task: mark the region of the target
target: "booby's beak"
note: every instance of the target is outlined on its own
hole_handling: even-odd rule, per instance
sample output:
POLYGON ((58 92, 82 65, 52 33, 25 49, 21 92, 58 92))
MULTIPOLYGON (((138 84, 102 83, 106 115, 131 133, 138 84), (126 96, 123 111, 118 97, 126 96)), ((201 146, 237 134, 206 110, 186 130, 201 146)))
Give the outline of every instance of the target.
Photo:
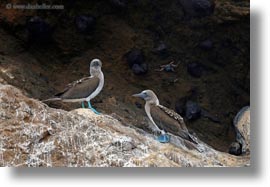
POLYGON ((138 97, 144 99, 145 95, 142 93, 137 94, 131 95, 134 97, 138 97))

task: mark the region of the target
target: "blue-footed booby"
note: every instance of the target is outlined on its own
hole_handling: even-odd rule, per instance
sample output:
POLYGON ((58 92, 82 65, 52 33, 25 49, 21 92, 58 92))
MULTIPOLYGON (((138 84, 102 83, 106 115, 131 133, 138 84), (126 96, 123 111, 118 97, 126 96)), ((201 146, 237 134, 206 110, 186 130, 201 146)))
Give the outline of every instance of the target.
POLYGON ((104 85, 104 77, 103 73, 101 69, 102 65, 102 62, 98 59, 93 59, 90 64, 90 75, 89 77, 85 77, 79 80, 73 82, 67 85, 65 89, 61 92, 56 94, 54 98, 48 99, 44 101, 54 101, 59 100, 65 102, 82 102, 82 108, 85 108, 84 104, 85 100, 88 104, 88 108, 90 109, 97 114, 99 114, 91 105, 90 100, 97 96, 101 91, 104 85))
POLYGON ((195 148, 194 144, 198 143, 195 137, 193 136, 189 133, 184 121, 182 117, 178 114, 172 110, 167 108, 164 106, 160 105, 159 101, 155 93, 151 90, 145 90, 140 93, 132 96, 137 97, 144 99, 146 101, 145 106, 145 111, 148 117, 157 130, 161 132, 162 135, 158 137, 158 141, 165 143, 169 142, 170 138, 169 137, 164 131, 165 131, 172 134, 182 138, 184 140, 184 144, 189 148, 195 148))

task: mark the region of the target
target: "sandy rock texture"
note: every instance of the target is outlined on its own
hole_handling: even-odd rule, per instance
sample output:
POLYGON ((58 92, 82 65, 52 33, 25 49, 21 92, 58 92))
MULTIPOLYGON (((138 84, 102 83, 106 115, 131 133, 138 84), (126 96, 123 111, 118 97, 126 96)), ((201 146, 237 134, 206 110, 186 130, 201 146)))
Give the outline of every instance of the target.
POLYGON ((250 151, 250 107, 248 106, 244 107, 238 112, 238 113, 234 119, 234 125, 236 133, 236 141, 242 145, 242 153, 249 153, 250 151))
POLYGON ((121 122, 115 118, 113 114, 96 115, 91 111, 87 109, 78 109, 68 112, 63 110, 50 108, 40 101, 24 96, 20 90, 12 86, 0 84, 0 166, 25 167, 121 167, 212 167, 250 166, 250 155, 236 156, 217 151, 200 141, 202 151, 190 150, 180 144, 176 146, 171 144, 162 144, 154 140, 153 136, 125 122, 121 122))

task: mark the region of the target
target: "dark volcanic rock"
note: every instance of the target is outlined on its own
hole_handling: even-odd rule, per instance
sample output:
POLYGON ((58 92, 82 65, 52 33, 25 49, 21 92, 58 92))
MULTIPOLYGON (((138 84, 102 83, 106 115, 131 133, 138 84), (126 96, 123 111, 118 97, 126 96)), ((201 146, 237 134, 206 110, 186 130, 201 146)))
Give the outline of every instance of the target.
POLYGON ((28 22, 26 26, 27 27, 28 35, 28 40, 29 42, 40 43, 48 43, 52 41, 52 30, 51 26, 42 19, 43 18, 37 17, 32 17, 28 22))
POLYGON ((141 66, 144 70, 146 73, 148 70, 148 64, 144 63, 142 64, 141 65, 141 66))
POLYGON ((167 57, 168 55, 168 49, 167 45, 163 42, 161 42, 155 47, 157 48, 154 48, 153 52, 158 55, 162 57, 167 57))
POLYGON ((237 156, 242 154, 242 148, 241 144, 237 142, 233 142, 230 146, 229 149, 229 153, 233 155, 236 155, 237 156))
POLYGON ((184 117, 188 120, 192 120, 197 119, 201 117, 202 111, 201 107, 195 102, 191 100, 190 99, 189 101, 190 97, 183 97, 178 100, 175 105, 175 111, 182 116, 186 116, 184 117))
POLYGON ((197 15, 198 16, 200 17, 209 16, 213 14, 215 6, 215 4, 213 0, 192 0, 193 6, 195 11, 197 15))
POLYGON ((75 23, 76 27, 78 30, 79 31, 83 33, 90 33, 94 28, 96 24, 96 20, 93 16, 85 15, 80 15, 75 18, 75 23))
POLYGON ((193 63, 189 63, 187 66, 187 70, 190 75, 197 78, 201 77, 203 73, 203 68, 201 64, 196 62, 191 62, 193 63))
POLYGON ((142 108, 142 104, 138 102, 135 102, 136 107, 140 109, 142 108))
POLYGON ((199 17, 199 18, 212 15, 214 13, 215 5, 215 4, 214 0, 179 0, 184 10, 186 15, 192 17, 199 17))
POLYGON ((188 97, 179 98, 175 104, 175 111, 182 116, 184 116, 188 119, 196 119, 202 116, 203 117, 208 119, 216 123, 220 123, 220 119, 216 116, 212 115, 207 111, 199 106, 196 102, 190 101, 192 100, 192 96, 186 96, 188 97))
POLYGON ((209 40, 202 41, 199 45, 200 48, 205 50, 209 50, 213 48, 213 42, 212 41, 208 39, 209 40))
POLYGON ((137 49, 133 49, 131 50, 127 53, 125 54, 126 60, 128 63, 130 68, 132 68, 134 64, 136 64, 141 65, 144 61, 144 55, 142 51, 143 50, 137 49))
POLYGON ((201 116, 202 116, 210 120, 215 123, 221 123, 220 119, 215 115, 213 115, 206 110, 205 109, 201 109, 201 116))
POLYGON ((124 57, 129 66, 132 70, 135 75, 139 75, 146 74, 148 70, 148 66, 145 62, 144 64, 144 55, 142 51, 143 50, 137 49, 132 49, 124 55, 124 57))
POLYGON ((110 4, 114 7, 117 8, 122 9, 126 8, 127 4, 127 0, 110 0, 110 4))
POLYGON ((177 101, 175 104, 175 111, 182 116, 185 116, 185 105, 187 100, 184 96, 184 98, 182 98, 178 100, 177 101))
POLYGON ((198 119, 201 115, 201 108, 198 104, 198 103, 191 101, 187 101, 186 104, 186 109, 185 107, 186 112, 185 113, 185 117, 189 120, 198 119))
POLYGON ((147 64, 143 63, 144 64, 135 64, 132 66, 132 70, 135 75, 139 75, 146 74, 148 70, 148 68, 147 64))

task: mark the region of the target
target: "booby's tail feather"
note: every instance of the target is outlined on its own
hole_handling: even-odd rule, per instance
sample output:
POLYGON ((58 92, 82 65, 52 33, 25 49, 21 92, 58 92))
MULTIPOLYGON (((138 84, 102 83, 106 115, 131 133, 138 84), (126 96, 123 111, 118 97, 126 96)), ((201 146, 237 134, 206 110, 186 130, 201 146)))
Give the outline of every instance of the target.
POLYGON ((189 139, 192 143, 197 144, 198 144, 198 142, 197 138, 190 134, 188 135, 189 137, 189 139))
POLYGON ((185 146, 189 149, 197 149, 197 144, 194 143, 187 140, 184 140, 184 142, 185 146))
POLYGON ((60 101, 62 99, 60 98, 49 98, 51 99, 42 100, 42 102, 56 101, 60 101))

